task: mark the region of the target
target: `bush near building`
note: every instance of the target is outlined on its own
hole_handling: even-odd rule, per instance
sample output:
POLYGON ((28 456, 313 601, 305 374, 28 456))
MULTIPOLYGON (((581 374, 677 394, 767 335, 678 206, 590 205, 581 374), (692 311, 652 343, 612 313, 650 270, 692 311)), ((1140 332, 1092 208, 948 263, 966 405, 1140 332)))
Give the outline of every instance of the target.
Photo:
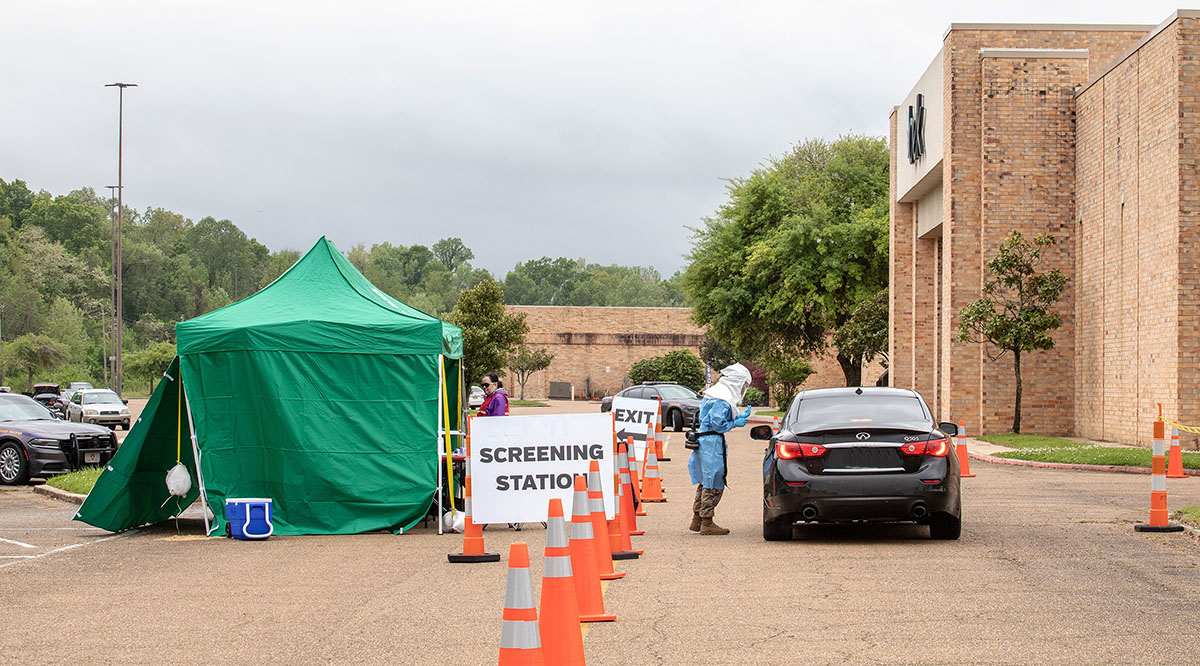
POLYGON ((630 379, 635 385, 649 381, 672 382, 677 383, 696 391, 701 391, 704 387, 704 363, 695 354, 688 350, 676 350, 661 356, 639 360, 632 365, 629 372, 630 379))

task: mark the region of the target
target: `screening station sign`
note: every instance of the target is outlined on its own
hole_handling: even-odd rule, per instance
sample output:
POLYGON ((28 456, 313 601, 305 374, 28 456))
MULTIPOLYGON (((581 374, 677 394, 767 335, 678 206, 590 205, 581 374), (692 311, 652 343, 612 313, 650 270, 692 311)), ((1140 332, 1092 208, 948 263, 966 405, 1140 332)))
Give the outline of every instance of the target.
POLYGON ((612 443, 613 439, 612 420, 608 414, 569 414, 538 416, 515 416, 471 419, 471 440, 472 520, 477 523, 545 522, 549 500, 556 497, 562 500, 564 511, 570 521, 575 475, 587 475, 591 460, 598 461, 607 518, 611 519, 615 514, 612 443))
POLYGON ((612 409, 615 420, 615 426, 618 442, 627 443, 629 435, 634 437, 634 454, 638 462, 644 461, 647 435, 652 425, 652 420, 657 417, 659 406, 659 401, 618 396, 613 398, 612 409))

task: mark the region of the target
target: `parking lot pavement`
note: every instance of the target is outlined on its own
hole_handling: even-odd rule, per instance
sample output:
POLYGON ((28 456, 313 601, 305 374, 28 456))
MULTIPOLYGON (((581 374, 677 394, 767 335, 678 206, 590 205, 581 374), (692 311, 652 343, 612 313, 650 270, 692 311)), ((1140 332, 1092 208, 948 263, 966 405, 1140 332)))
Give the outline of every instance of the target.
MULTIPOLYGON (((1188 536, 1136 534, 1131 527, 1148 516, 1149 477, 1017 468, 973 463, 977 478, 964 480, 964 537, 956 542, 935 542, 918 526, 799 528, 793 542, 768 543, 761 540, 761 443, 750 441, 743 429, 730 437, 730 485, 717 513, 717 522, 734 530, 728 537, 703 537, 687 531, 692 489, 686 480, 686 453, 674 443, 663 469, 668 503, 652 505, 639 523, 648 533, 634 540, 646 555, 617 565, 629 575, 608 585, 604 603, 619 621, 591 627, 584 644, 590 664, 1001 663, 1195 663, 1200 637, 1200 548, 1188 536)), ((391 664, 494 663, 498 650, 505 575, 504 564, 450 565, 444 554, 459 551, 461 536, 437 536, 432 525, 401 535, 278 537, 261 544, 202 538, 196 520, 147 528, 117 539, 69 520, 73 509, 23 489, 0 493, 0 537, 35 545, 42 552, 73 543, 89 544, 0 568, 0 663, 366 663, 391 664)), ((528 540, 537 595, 545 533, 540 527, 519 531, 493 526, 484 532, 487 549, 506 556, 509 542, 528 540)), ((1200 503, 1200 479, 1169 483, 1171 508, 1200 503)), ((23 547, 0 542, 0 554, 26 554, 23 547)))

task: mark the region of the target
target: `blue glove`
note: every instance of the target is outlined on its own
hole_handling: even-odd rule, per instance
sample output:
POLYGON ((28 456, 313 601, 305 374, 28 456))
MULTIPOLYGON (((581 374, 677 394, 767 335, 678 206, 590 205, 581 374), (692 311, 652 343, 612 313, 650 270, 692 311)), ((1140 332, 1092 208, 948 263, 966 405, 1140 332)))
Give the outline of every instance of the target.
POLYGON ((744 412, 741 413, 734 418, 734 427, 740 427, 745 426, 749 417, 751 413, 751 407, 747 406, 744 412))

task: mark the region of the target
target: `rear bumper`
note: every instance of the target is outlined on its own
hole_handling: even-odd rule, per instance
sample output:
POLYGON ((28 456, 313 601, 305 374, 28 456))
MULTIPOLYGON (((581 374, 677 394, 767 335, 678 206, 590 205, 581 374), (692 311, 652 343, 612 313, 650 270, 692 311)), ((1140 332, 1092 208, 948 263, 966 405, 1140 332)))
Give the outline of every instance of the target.
POLYGON ((764 485, 764 520, 775 520, 790 516, 794 520, 807 520, 821 522, 874 521, 884 522, 928 519, 929 514, 943 512, 957 516, 961 515, 961 499, 957 464, 947 458, 928 459, 916 473, 849 474, 842 476, 809 474, 798 466, 789 464, 785 475, 778 470, 773 458, 769 466, 764 485), (926 483, 921 479, 938 479, 938 483, 926 483))

